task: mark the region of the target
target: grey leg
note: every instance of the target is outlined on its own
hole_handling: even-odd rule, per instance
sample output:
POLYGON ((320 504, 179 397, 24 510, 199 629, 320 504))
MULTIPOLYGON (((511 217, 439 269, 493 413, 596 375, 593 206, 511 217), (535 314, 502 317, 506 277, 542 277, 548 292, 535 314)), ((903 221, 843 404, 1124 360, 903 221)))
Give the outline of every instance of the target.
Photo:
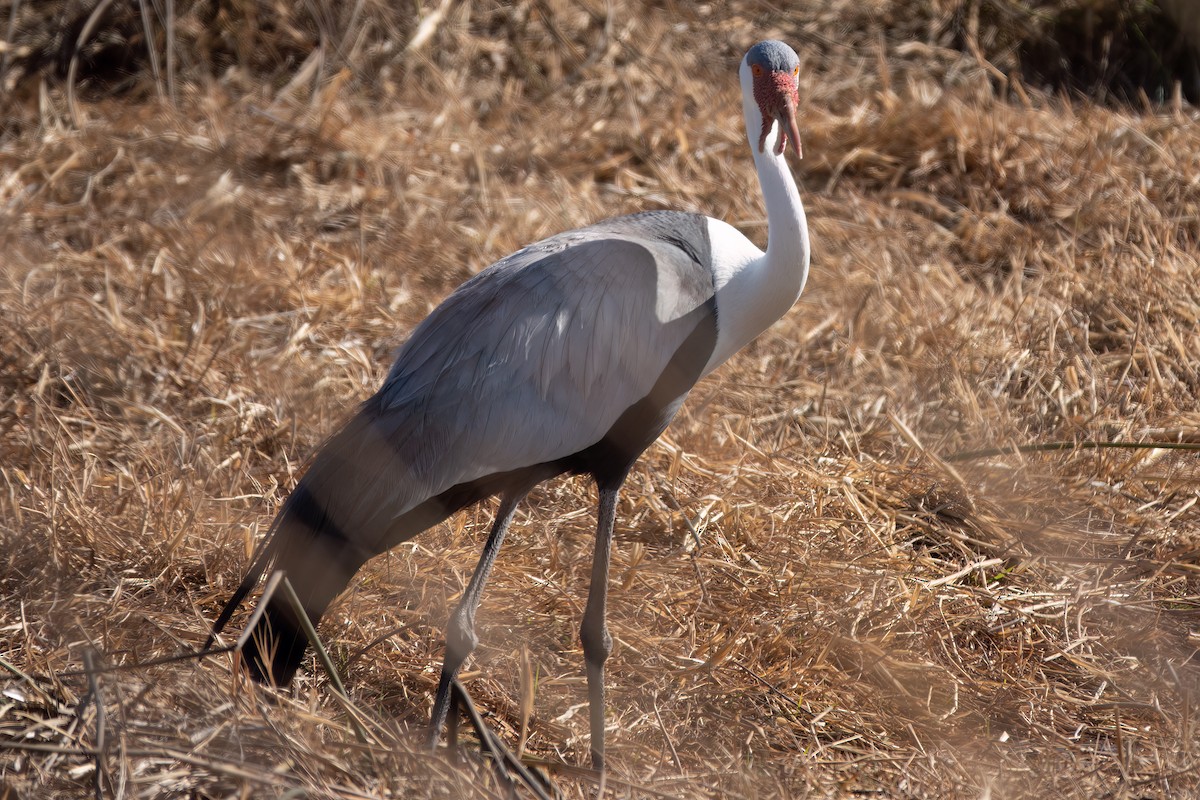
POLYGON ((477 646, 478 640, 474 628, 475 613, 480 601, 482 592, 518 503, 524 497, 525 491, 503 496, 490 536, 474 572, 456 610, 451 614, 446 633, 446 651, 438 688, 435 696, 429 736, 429 747, 436 747, 440 733, 450 710, 452 694, 451 683, 465 661, 477 646))
POLYGON ((581 642, 584 653, 588 686, 591 735, 591 750, 593 767, 602 773, 604 769, 605 737, 605 707, 604 664, 612 650, 612 641, 605 622, 609 564, 619 486, 599 489, 599 514, 591 581, 588 599, 581 626, 581 642))

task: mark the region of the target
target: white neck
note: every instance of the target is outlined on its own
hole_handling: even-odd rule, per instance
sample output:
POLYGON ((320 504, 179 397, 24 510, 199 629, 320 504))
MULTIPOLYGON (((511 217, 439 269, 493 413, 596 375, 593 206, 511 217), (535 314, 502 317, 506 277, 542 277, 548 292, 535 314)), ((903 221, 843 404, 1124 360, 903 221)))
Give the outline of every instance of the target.
POLYGON ((754 99, 750 71, 744 61, 741 68, 744 114, 747 138, 757 170, 768 219, 768 245, 764 254, 731 227, 716 220, 710 221, 718 319, 718 342, 704 373, 708 373, 790 310, 804 287, 809 269, 809 240, 805 214, 797 186, 783 154, 774 154, 781 131, 779 123, 774 124, 761 153, 757 147, 763 118, 754 99))
POLYGON ((805 214, 797 186, 784 154, 775 155, 779 138, 783 133, 781 124, 774 123, 761 152, 758 146, 763 117, 753 97, 752 77, 744 62, 741 69, 741 80, 743 92, 743 110, 748 141, 758 174, 768 219, 768 242, 765 269, 783 281, 787 275, 796 279, 796 298, 802 289, 807 276, 809 259, 809 242, 805 214))

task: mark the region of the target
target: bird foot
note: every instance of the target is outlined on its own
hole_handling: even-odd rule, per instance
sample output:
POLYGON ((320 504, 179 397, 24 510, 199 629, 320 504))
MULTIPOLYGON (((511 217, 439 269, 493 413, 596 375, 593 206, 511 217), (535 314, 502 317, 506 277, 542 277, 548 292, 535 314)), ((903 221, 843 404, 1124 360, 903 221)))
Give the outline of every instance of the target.
MULTIPOLYGON (((499 777, 510 789, 518 781, 525 786, 540 800, 550 800, 559 794, 546 777, 539 772, 533 772, 507 747, 499 737, 485 722, 470 696, 460 682, 456 678, 452 680, 451 691, 456 704, 466 712, 467 716, 479 739, 481 753, 492 758, 499 777)), ((456 747, 456 741, 452 741, 451 745, 456 747)))

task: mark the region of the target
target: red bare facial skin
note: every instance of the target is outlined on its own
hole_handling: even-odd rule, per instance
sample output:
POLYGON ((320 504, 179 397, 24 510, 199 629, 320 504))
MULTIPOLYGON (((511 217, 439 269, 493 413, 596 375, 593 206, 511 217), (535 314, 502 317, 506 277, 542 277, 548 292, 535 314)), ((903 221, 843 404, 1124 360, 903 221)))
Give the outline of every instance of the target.
POLYGON ((763 152, 767 137, 774 123, 778 122, 782 128, 774 150, 776 155, 781 155, 790 141, 793 151, 798 158, 803 158, 802 149, 796 119, 796 109, 798 102, 798 88, 795 75, 784 72, 762 72, 753 77, 754 96, 763 116, 763 126, 758 143, 759 151, 763 152))

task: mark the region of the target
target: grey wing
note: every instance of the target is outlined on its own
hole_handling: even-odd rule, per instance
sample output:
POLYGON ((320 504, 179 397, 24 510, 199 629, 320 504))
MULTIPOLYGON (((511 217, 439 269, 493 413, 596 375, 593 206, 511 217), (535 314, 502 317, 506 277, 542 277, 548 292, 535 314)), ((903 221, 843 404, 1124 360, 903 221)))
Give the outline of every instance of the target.
POLYGON ((377 396, 379 416, 373 427, 387 438, 399 471, 389 483, 408 482, 414 502, 483 476, 565 458, 598 443, 627 409, 647 396, 698 325, 711 324, 712 273, 676 247, 658 240, 582 232, 550 239, 506 258, 460 287, 413 332, 377 396))

